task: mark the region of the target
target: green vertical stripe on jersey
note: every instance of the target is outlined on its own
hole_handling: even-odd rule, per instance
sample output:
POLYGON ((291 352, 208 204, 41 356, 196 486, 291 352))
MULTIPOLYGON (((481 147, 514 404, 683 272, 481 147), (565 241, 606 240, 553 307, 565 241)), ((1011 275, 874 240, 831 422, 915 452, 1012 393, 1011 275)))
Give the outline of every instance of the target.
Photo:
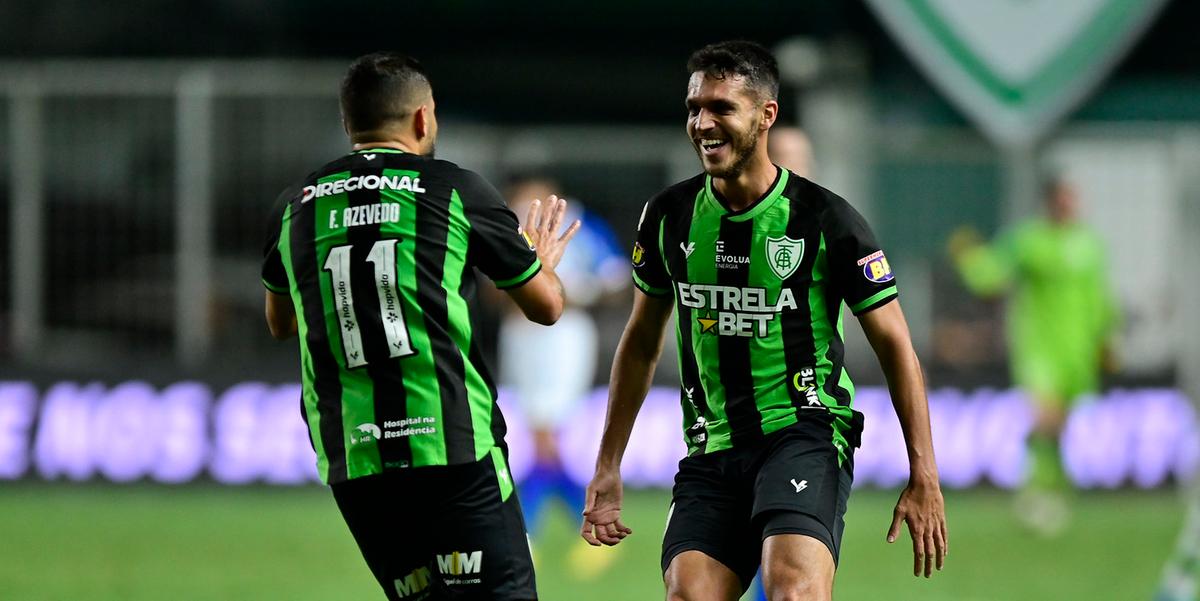
MULTIPOLYGON (((829 307, 832 303, 826 297, 828 290, 828 282, 825 287, 811 287, 809 291, 809 303, 812 314, 813 334, 815 344, 815 374, 818 397, 834 416, 832 437, 839 454, 839 464, 844 461, 849 447, 845 434, 850 427, 851 408, 840 404, 839 400, 830 394, 827 385, 835 367, 829 357, 830 345, 836 335, 837 342, 843 340, 840 298, 834 306, 836 314, 830 315, 829 307)), ((829 273, 827 249, 824 236, 822 233, 814 273, 829 273)), ((844 367, 839 370, 837 386, 847 390, 852 397, 854 388, 844 367)))
MULTIPOLYGON (((789 374, 779 367, 786 365, 786 341, 782 332, 783 322, 780 316, 775 316, 769 323, 767 336, 750 338, 751 372, 755 390, 755 399, 762 416, 761 425, 764 435, 774 432, 798 421, 789 390, 791 384, 789 374)), ((773 232, 785 232, 792 214, 791 202, 784 198, 782 202, 776 203, 760 212, 754 224, 754 236, 752 241, 749 270, 752 285, 765 283, 768 302, 777 301, 783 288, 783 281, 771 270, 766 248, 768 236, 773 232)))
MULTIPOLYGON (((711 329, 706 333, 700 319, 711 317, 699 309, 690 309, 690 323, 678 326, 690 328, 692 355, 710 414, 707 424, 707 452, 731 447, 731 431, 725 404, 725 391, 720 378, 719 338, 711 329)), ((714 201, 704 201, 699 198, 694 204, 691 225, 688 235, 688 242, 695 244, 695 249, 687 261, 686 282, 717 282, 717 271, 712 251, 720 234, 720 219, 725 210, 714 201)), ((681 354, 680 361, 686 360, 681 354)))
MULTIPOLYGON (((342 391, 342 421, 346 456, 347 478, 352 478, 380 473, 382 469, 377 439, 367 432, 358 430, 358 426, 366 424, 374 425, 374 384, 366 369, 348 369, 335 305, 332 275, 323 268, 332 248, 348 243, 345 227, 331 228, 328 220, 322 217, 335 210, 339 217, 349 203, 348 194, 342 193, 315 199, 315 235, 317 266, 322 298, 328 303, 325 308, 327 337, 335 351, 333 355, 340 366, 339 375, 342 391)), ((351 172, 340 172, 327 175, 318 180, 318 184, 348 178, 351 172)))
POLYGON ((500 491, 501 501, 504 502, 510 497, 514 489, 511 473, 508 466, 503 452, 499 446, 494 446, 489 450, 497 475, 497 481, 500 491))
MULTIPOLYGON (((396 253, 397 278, 402 297, 406 302, 404 309, 412 347, 417 353, 394 361, 400 361, 404 371, 403 384, 405 391, 406 414, 410 420, 418 420, 409 427, 422 428, 421 418, 432 418, 437 431, 433 434, 413 434, 407 437, 412 451, 412 465, 416 467, 446 464, 446 454, 439 384, 436 376, 435 358, 421 307, 414 305, 418 297, 417 270, 422 268, 414 258, 418 241, 417 222, 417 203, 412 192, 392 190, 387 193, 399 199, 399 218, 398 222, 381 224, 381 235, 397 238, 396 253)), ((407 176, 414 177, 420 174, 411 171, 383 170, 382 175, 386 177, 407 176)))
POLYGON ((459 291, 467 259, 466 253, 471 227, 465 213, 461 198, 456 190, 451 192, 447 240, 442 282, 447 296, 447 307, 450 326, 450 335, 457 346, 461 355, 465 371, 464 377, 475 442, 475 457, 480 460, 495 447, 491 425, 493 400, 493 393, 482 375, 467 355, 471 345, 472 332, 468 304, 459 291))
MULTIPOLYGON (((329 462, 321 435, 318 399, 313 382, 315 372, 311 354, 307 344, 309 327, 307 322, 301 293, 294 277, 289 277, 290 283, 289 290, 295 310, 301 362, 302 377, 304 381, 302 399, 311 439, 317 460, 317 468, 319 476, 323 482, 328 482, 329 462)), ((282 262, 287 273, 295 274, 291 246, 291 221, 293 205, 289 203, 285 210, 278 246, 282 262)))
MULTIPOLYGON (((829 341, 834 332, 826 305, 826 300, 821 287, 812 285, 809 289, 808 300, 812 318, 812 334, 815 344, 815 382, 820 400, 827 407, 836 407, 839 403, 825 391, 825 384, 833 369, 832 362, 828 359, 829 341)), ((814 274, 829 274, 827 250, 824 235, 822 233, 813 270, 814 274)))

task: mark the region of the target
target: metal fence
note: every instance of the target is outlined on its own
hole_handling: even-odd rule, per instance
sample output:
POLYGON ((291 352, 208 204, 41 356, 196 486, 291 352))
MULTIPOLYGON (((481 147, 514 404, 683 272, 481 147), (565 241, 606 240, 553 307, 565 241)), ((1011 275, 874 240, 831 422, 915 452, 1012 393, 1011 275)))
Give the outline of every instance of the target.
MULTIPOLYGON (((266 210, 282 188, 347 148, 338 118, 336 90, 344 65, 318 62, 87 62, 0 63, 0 156, 7 168, 0 172, 0 230, 6 238, 0 264, 0 366, 103 373, 105 366, 165 366, 186 370, 211 365, 257 365, 280 349, 262 332, 261 295, 257 277, 266 210)), ((1002 373, 1003 357, 995 306, 970 299, 956 285, 943 250, 945 236, 957 225, 968 222, 989 233, 1008 221, 1005 162, 981 137, 968 129, 879 122, 861 89, 846 92, 846 101, 809 94, 809 103, 827 112, 801 111, 811 125, 818 156, 818 180, 845 194, 870 217, 903 276, 905 306, 919 350, 938 368, 940 327, 948 319, 975 320, 987 337, 975 373, 1002 373), (857 107, 854 115, 838 114, 838 107, 857 107)), ((1069 128, 1041 153, 1084 178, 1090 217, 1119 252, 1113 266, 1137 277, 1118 278, 1119 293, 1136 315, 1131 354, 1144 373, 1164 374, 1182 362, 1173 339, 1188 310, 1174 305, 1184 284, 1171 276, 1172 243, 1196 228, 1195 222, 1171 217, 1195 197, 1197 175, 1184 159, 1200 155, 1200 125, 1134 124, 1069 128), (1134 221, 1140 233, 1136 244, 1124 233, 1134 221), (1122 210, 1141 206, 1137 216, 1122 210)), ((628 240, 641 203, 663 186, 695 173, 695 159, 679 124, 650 127, 611 124, 568 127, 537 125, 495 127, 444 114, 438 152, 497 181, 507 174, 535 169, 552 175, 628 240)), ((607 316, 604 345, 612 347, 624 316, 622 308, 607 316)), ((870 363, 866 342, 851 340, 851 367, 870 363)))

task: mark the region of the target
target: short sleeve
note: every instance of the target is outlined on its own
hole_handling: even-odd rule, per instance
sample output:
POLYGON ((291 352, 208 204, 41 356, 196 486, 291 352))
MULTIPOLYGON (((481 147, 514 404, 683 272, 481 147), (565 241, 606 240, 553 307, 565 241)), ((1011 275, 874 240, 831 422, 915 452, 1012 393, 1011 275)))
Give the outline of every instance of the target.
POLYGON ((532 242, 521 230, 517 217, 507 206, 499 192, 480 176, 472 172, 462 170, 461 185, 456 188, 471 228, 469 255, 473 263, 477 267, 501 289, 515 288, 527 283, 540 271, 542 266, 532 242))
POLYGON ((638 222, 637 231, 631 256, 633 281, 636 287, 645 294, 656 297, 664 297, 671 294, 671 279, 665 268, 660 246, 660 239, 663 216, 661 196, 655 196, 644 206, 638 222))
POLYGON ((824 226, 832 284, 855 315, 860 315, 882 306, 897 298, 898 294, 895 278, 891 265, 864 218, 849 203, 833 194, 828 194, 829 204, 824 226))
POLYGON ((289 293, 289 282, 278 246, 282 231, 284 214, 291 195, 291 189, 283 193, 276 201, 271 211, 267 226, 266 240, 264 246, 264 256, 261 273, 263 285, 270 291, 274 293, 284 295, 289 293))

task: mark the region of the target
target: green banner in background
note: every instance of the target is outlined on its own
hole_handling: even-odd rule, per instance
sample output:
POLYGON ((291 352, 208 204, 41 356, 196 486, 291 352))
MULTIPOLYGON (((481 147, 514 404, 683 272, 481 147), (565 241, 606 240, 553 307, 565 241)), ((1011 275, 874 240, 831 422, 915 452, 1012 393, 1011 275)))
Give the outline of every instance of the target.
POLYGON ((1010 147, 1032 144, 1087 97, 1140 36, 1166 2, 1162 0, 866 0, 883 24, 933 83, 996 143, 1010 147))

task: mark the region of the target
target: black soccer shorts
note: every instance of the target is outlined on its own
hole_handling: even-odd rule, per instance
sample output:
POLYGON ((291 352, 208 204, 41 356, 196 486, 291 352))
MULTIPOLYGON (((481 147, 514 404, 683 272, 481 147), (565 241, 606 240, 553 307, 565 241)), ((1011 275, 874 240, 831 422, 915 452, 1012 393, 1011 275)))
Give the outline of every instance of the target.
POLYGON ((481 461, 460 465, 396 470, 332 485, 334 498, 367 563, 390 601, 476 601, 536 601, 534 572, 524 518, 508 472, 504 453, 498 448, 481 461))
POLYGON ((664 575, 673 558, 684 551, 699 550, 730 568, 747 588, 760 565, 763 540, 776 534, 802 534, 818 539, 827 546, 837 562, 853 475, 852 449, 859 444, 862 416, 856 412, 846 461, 840 466, 828 419, 807 419, 766 436, 750 445, 683 458, 678 467, 662 548, 661 567, 664 575))

